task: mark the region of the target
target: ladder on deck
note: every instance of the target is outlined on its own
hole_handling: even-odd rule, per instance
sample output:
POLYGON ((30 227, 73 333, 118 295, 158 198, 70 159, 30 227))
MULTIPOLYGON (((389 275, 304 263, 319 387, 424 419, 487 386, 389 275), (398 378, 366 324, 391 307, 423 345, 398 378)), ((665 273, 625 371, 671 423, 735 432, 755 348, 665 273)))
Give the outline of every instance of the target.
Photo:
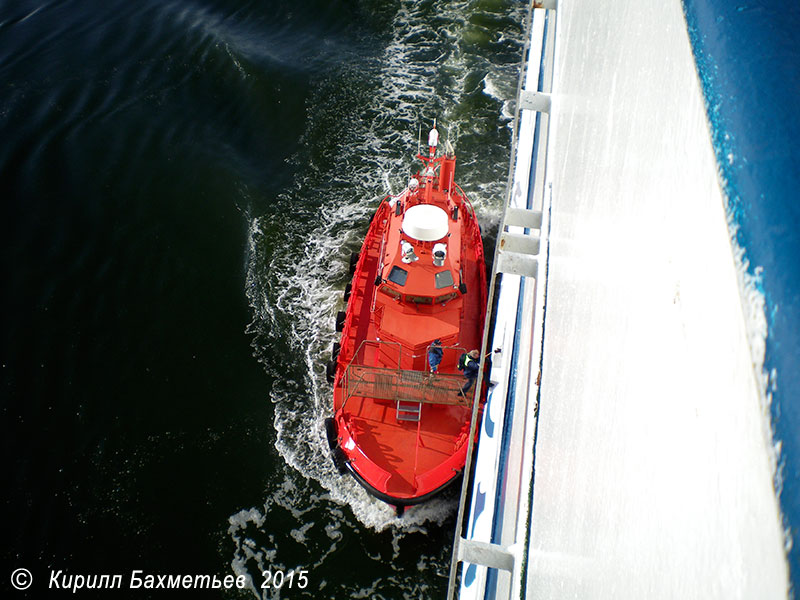
POLYGON ((419 422, 420 420, 422 403, 398 399, 396 404, 397 410, 397 421, 419 422))

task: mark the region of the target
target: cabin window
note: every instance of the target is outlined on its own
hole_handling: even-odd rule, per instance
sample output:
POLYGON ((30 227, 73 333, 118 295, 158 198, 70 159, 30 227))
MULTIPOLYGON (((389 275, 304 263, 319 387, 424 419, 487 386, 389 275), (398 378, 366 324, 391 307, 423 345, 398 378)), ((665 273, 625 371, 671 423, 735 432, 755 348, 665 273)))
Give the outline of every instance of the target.
POLYGON ((436 300, 437 303, 443 304, 448 301, 457 297, 457 295, 455 292, 451 292, 442 296, 437 297, 436 300))
POLYGON ((452 287, 454 284, 453 278, 451 273, 449 269, 435 274, 435 285, 436 289, 443 289, 448 287, 452 287))
POLYGON ((406 295, 406 301, 407 301, 419 304, 432 304, 434 298, 426 296, 422 296, 406 295))
POLYGON ((397 291, 390 287, 386 285, 384 285, 379 288, 381 292, 389 296, 394 298, 398 298, 402 295, 397 291))
POLYGON ((407 271, 397 266, 393 266, 391 271, 388 277, 388 281, 390 281, 400 286, 404 286, 406 282, 408 273, 407 271))

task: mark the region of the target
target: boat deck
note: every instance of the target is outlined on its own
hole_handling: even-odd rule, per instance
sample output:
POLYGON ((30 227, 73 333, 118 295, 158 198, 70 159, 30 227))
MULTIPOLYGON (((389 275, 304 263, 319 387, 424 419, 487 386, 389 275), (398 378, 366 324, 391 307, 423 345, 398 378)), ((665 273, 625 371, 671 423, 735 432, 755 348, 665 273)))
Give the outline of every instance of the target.
POLYGON ((466 440, 468 429, 469 407, 454 405, 422 404, 419 422, 398 421, 396 417, 397 408, 394 402, 361 398, 351 398, 348 402, 350 431, 360 448, 378 467, 393 474, 386 484, 386 492, 397 497, 410 497, 418 490, 417 475, 433 470, 452 455, 459 445, 466 440))

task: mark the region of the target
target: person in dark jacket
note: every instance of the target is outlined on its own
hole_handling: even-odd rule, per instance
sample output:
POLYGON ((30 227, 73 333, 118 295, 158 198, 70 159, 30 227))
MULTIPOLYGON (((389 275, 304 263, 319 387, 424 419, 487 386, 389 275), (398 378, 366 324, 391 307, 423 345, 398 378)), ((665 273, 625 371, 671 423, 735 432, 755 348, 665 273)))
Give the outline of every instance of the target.
POLYGON ((459 369, 463 370, 466 381, 458 394, 464 396, 471 390, 477 379, 479 370, 479 350, 473 348, 469 353, 462 355, 459 361, 459 369))
POLYGON ((437 373, 439 365, 441 362, 443 355, 443 351, 440 339, 435 339, 431 344, 429 348, 427 357, 431 373, 437 373))

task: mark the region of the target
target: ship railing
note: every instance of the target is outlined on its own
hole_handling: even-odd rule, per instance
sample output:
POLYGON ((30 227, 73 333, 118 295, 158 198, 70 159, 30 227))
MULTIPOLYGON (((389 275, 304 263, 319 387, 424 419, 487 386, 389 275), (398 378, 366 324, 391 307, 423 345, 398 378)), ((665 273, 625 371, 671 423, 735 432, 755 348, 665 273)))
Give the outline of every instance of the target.
MULTIPOLYGON (((437 373, 400 368, 403 362, 401 345, 393 342, 381 342, 364 340, 345 371, 342 382, 344 397, 343 407, 353 396, 395 402, 406 402, 471 406, 472 394, 462 394, 461 390, 466 380, 461 374, 437 373), (370 366, 366 358, 374 359, 379 351, 384 361, 388 358, 395 358, 396 367, 370 366)), ((444 348, 451 351, 459 348, 444 348)))

